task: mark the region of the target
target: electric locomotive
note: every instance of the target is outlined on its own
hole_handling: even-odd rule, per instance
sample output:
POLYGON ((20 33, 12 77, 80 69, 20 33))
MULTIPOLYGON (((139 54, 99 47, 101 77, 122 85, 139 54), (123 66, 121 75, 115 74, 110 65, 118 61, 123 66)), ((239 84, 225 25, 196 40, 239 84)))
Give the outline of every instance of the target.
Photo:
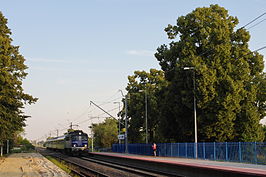
POLYGON ((47 149, 58 150, 68 154, 75 155, 79 155, 84 152, 88 151, 88 135, 81 130, 76 130, 70 129, 69 131, 62 136, 57 137, 48 139, 47 140, 44 144, 44 145, 47 149))

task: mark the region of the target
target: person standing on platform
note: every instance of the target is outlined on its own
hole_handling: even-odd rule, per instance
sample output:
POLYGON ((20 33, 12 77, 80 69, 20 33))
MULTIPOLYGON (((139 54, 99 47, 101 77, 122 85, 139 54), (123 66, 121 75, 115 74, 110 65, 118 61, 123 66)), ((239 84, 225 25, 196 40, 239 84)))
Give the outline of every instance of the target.
POLYGON ((152 147, 154 156, 156 156, 156 153, 157 147, 156 143, 153 143, 152 147))

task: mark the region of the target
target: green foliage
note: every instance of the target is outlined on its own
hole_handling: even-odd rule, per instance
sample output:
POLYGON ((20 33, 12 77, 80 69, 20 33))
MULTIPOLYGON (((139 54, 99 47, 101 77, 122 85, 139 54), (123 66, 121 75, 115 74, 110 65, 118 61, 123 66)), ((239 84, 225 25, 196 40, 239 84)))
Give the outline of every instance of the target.
POLYGON ((261 75, 257 76, 254 80, 255 84, 256 82, 257 88, 257 97, 256 95, 257 101, 258 110, 260 117, 260 119, 264 119, 262 118, 266 117, 266 73, 262 73, 261 75))
POLYGON ((13 139, 10 144, 10 147, 13 147, 12 152, 28 152, 34 150, 35 148, 30 142, 30 141, 25 138, 24 138, 19 134, 17 135, 13 138, 13 139))
POLYGON ((256 52, 252 52, 248 47, 250 36, 249 32, 245 28, 235 29, 238 23, 238 19, 229 15, 227 10, 217 5, 212 5, 209 7, 198 8, 185 16, 178 17, 176 25, 169 25, 165 28, 168 38, 172 40, 169 45, 163 45, 158 48, 155 55, 163 71, 151 70, 149 74, 144 71, 136 71, 133 76, 128 77, 129 82, 126 88, 130 97, 128 101, 129 131, 129 139, 133 142, 144 142, 145 130, 145 108, 144 93, 139 93, 140 90, 147 90, 149 99, 148 116, 148 129, 151 140, 163 140, 167 142, 194 142, 194 106, 193 98, 196 97, 198 136, 198 141, 216 141, 220 142, 229 141, 263 141, 265 135, 262 126, 259 122, 265 116, 266 110, 266 84, 263 61, 263 56, 256 52), (189 70, 184 70, 185 67, 194 68, 189 70), (153 134, 160 135, 157 137, 153 134))
POLYGON ((116 120, 112 118, 107 118, 103 123, 95 124, 92 125, 92 129, 94 136, 94 143, 96 147, 105 148, 109 148, 111 147, 113 143, 117 142, 118 138, 117 139, 118 134, 118 130, 117 125, 118 124, 117 120, 116 120))
POLYGON ((147 116, 145 115, 146 111, 145 106, 146 106, 145 95, 147 96, 147 112, 148 134, 148 138, 149 142, 159 141, 160 137, 159 125, 161 116, 160 115, 160 102, 161 90, 166 87, 167 83, 164 77, 164 71, 159 71, 155 69, 150 69, 150 72, 140 71, 135 71, 133 76, 128 76, 129 83, 126 89, 130 97, 128 101, 128 116, 130 117, 129 122, 130 126, 128 130, 129 141, 137 143, 141 143, 145 142, 146 132, 146 125, 145 121, 147 116))
POLYGON ((24 115, 22 110, 25 104, 32 104, 38 100, 29 95, 24 93, 22 86, 22 80, 26 78, 27 73, 25 71, 28 67, 24 64, 25 60, 23 56, 19 54, 19 47, 11 44, 12 40, 10 36, 11 32, 7 25, 7 20, 0 11, 0 142, 8 139, 12 139, 13 135, 16 131, 21 131, 25 125, 25 121, 28 116, 24 115))
POLYGON ((196 94, 197 106, 197 113, 199 141, 262 141, 264 137, 261 126, 259 122, 265 115, 265 75, 263 72, 263 56, 256 52, 252 52, 248 47, 248 42, 250 38, 249 32, 245 28, 235 29, 239 19, 228 15, 228 11, 217 5, 211 5, 210 7, 198 8, 187 15, 179 17, 176 25, 169 25, 165 29, 169 39, 177 39, 177 41, 173 41, 168 45, 163 45, 158 48, 155 55, 162 69, 165 73, 166 80, 169 81, 169 86, 164 90, 165 96, 162 112, 164 128, 163 132, 165 137, 170 141, 174 140, 179 141, 193 141, 194 132, 192 131, 194 126, 193 119, 193 94, 196 94), (197 91, 193 92, 193 78, 192 72, 195 72, 196 90, 197 91), (183 67, 194 67, 193 71, 184 71, 183 67))

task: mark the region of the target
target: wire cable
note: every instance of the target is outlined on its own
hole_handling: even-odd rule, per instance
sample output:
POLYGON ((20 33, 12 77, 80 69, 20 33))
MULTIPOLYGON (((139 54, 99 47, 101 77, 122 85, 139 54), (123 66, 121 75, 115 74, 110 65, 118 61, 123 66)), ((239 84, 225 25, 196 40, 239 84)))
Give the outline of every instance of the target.
MULTIPOLYGON (((115 108, 114 108, 110 110, 107 111, 108 113, 115 110, 120 109, 117 107, 115 108)), ((105 115, 107 113, 102 113, 97 116, 105 115)), ((110 116, 109 115, 109 117, 110 117, 110 116)))
POLYGON ((253 51, 253 52, 257 52, 266 48, 266 46, 264 46, 258 49, 253 51))
POLYGON ((240 29, 244 28, 254 22, 258 19, 265 15, 266 13, 265 11, 264 13, 254 19, 242 27, 240 29))
POLYGON ((260 21, 254 25, 246 29, 249 30, 254 27, 265 21, 266 19, 264 19, 260 21))

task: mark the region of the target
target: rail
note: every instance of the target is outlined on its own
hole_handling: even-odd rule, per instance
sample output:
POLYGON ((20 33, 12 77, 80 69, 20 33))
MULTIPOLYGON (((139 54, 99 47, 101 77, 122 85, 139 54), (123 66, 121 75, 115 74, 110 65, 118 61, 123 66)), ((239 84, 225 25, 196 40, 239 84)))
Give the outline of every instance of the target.
POLYGON ((71 170, 71 174, 84 177, 91 176, 109 177, 116 176, 143 176, 158 177, 175 176, 177 175, 172 175, 168 173, 164 172, 155 171, 150 169, 143 168, 139 168, 135 166, 129 165, 124 164, 126 163, 121 163, 113 161, 112 158, 108 158, 108 160, 101 159, 90 156, 92 155, 87 154, 83 154, 83 156, 76 157, 68 156, 64 154, 57 152, 47 150, 43 149, 39 149, 39 152, 45 156, 50 156, 56 159, 66 165, 71 170))
POLYGON ((116 160, 112 160, 114 159, 109 157, 107 159, 105 158, 100 158, 96 156, 94 157, 82 157, 82 159, 92 162, 100 164, 116 169, 121 170, 128 173, 133 174, 140 176, 160 177, 173 176, 178 176, 175 174, 171 174, 166 172, 160 171, 157 169, 156 171, 149 168, 139 168, 138 166, 131 164, 130 165, 123 162, 120 162, 116 160))

